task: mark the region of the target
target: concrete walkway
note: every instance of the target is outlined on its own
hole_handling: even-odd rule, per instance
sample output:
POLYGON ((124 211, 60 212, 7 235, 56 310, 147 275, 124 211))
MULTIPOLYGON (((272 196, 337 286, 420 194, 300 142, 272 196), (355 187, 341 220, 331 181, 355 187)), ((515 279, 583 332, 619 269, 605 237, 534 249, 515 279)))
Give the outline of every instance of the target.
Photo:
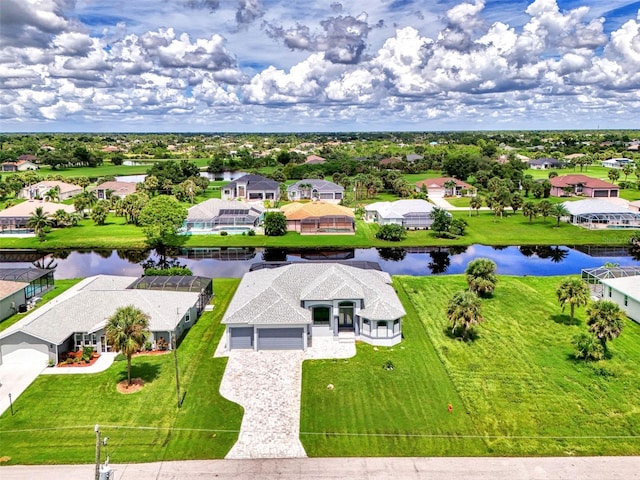
POLYGON ((355 355, 355 343, 341 343, 330 338, 313 338, 314 346, 305 351, 266 351, 238 350, 226 352, 219 346, 217 356, 228 356, 229 360, 221 382, 220 392, 224 397, 241 405, 245 409, 238 440, 227 455, 226 459, 288 458, 307 457, 299 438, 302 363, 304 359, 347 358, 355 355))
POLYGON ((108 369, 112 365, 117 353, 113 352, 108 352, 104 353, 101 353, 97 361, 92 365, 84 367, 58 367, 48 368, 41 372, 44 375, 77 374, 86 374, 102 372, 108 369))
MULTIPOLYGON (((426 479, 463 480, 623 480, 640 479, 640 457, 575 457, 559 458, 555 457, 501 458, 448 457, 432 458, 380 458, 316 458, 294 459, 187 461, 118 465, 112 465, 115 480, 150 480, 209 479, 230 480, 277 479, 281 480, 316 479, 418 480, 426 479)), ((94 478, 95 465, 52 465, 48 466, 22 466, 0 467, 0 477, 4 480, 61 480, 94 478)))

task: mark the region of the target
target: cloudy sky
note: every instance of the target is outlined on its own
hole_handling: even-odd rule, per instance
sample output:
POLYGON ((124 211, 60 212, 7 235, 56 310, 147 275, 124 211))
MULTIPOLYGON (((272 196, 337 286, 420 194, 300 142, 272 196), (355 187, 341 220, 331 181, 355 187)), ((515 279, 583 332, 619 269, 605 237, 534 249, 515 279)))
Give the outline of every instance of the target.
POLYGON ((0 131, 230 131, 239 132, 506 129, 640 128, 640 3, 623 0, 352 0, 0 0, 0 131))

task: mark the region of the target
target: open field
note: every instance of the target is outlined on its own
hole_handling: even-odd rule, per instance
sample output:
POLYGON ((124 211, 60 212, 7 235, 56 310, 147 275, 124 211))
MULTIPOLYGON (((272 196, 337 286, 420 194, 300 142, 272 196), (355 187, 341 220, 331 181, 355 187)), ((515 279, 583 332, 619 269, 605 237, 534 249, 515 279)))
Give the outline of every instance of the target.
POLYGON ((219 324, 239 280, 215 279, 214 312, 205 312, 184 338, 178 350, 181 384, 184 403, 178 410, 173 355, 140 356, 133 359, 132 377, 142 377, 147 383, 140 392, 124 396, 116 391, 116 383, 126 378, 126 361, 117 362, 105 372, 86 375, 42 375, 14 402, 15 416, 6 411, 0 419, 0 457, 10 457, 11 464, 66 463, 92 463, 94 459, 95 438, 94 425, 99 423, 103 435, 109 437, 108 452, 113 462, 143 462, 181 459, 222 458, 236 441, 243 408, 222 398, 218 392, 227 359, 212 357, 223 331, 219 324))
POLYGON ((404 324, 405 339, 401 345, 388 349, 359 344, 357 357, 349 360, 304 362, 303 373, 302 441, 310 456, 498 455, 511 456, 544 455, 638 455, 640 451, 640 393, 637 371, 640 366, 640 326, 628 320, 620 338, 611 343, 612 359, 595 363, 583 363, 572 360, 571 337, 585 329, 583 309, 578 309, 574 324, 562 313, 554 296, 559 277, 534 278, 500 277, 495 298, 483 300, 484 323, 478 328, 479 338, 469 345, 447 337, 445 310, 447 301, 454 292, 467 287, 463 276, 395 277, 395 284, 408 311, 404 324), (396 366, 392 372, 381 368, 388 359, 396 366), (447 413, 447 403, 453 404, 453 413, 447 413), (330 382, 336 386, 334 390, 325 389, 330 382))

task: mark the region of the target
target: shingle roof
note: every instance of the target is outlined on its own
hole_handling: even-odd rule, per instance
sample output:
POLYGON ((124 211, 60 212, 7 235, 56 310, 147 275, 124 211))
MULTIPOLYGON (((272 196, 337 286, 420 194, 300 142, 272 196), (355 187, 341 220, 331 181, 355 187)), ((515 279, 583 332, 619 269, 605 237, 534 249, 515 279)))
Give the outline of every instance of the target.
POLYGON ((0 299, 3 299, 25 288, 29 285, 28 283, 0 280, 0 299))
POLYGON ((387 273, 374 270, 364 270, 349 266, 332 263, 297 263, 277 268, 258 270, 245 274, 222 320, 222 324, 305 324, 311 322, 311 312, 300 305, 303 300, 363 300, 367 317, 373 320, 394 319, 406 314, 391 284, 391 278, 387 273), (390 315, 382 317, 378 315, 390 315))
POLYGON ((220 215, 221 210, 243 210, 242 216, 252 214, 257 218, 264 212, 264 207, 257 204, 250 204, 234 200, 209 199, 188 209, 187 221, 210 220, 220 215))
POLYGON ((259 175, 251 174, 247 174, 223 186, 222 188, 233 188, 239 184, 247 184, 247 191, 254 190, 279 190, 279 184, 278 182, 264 177, 259 175))
POLYGON ((611 183, 598 179, 584 175, 576 174, 572 174, 568 175, 560 176, 549 179, 552 186, 560 188, 582 184, 590 188, 620 189, 619 187, 611 183))
POLYGON ((119 196, 124 195, 128 195, 136 192, 136 184, 132 182, 111 181, 107 181, 97 186, 91 188, 92 191, 97 190, 112 190, 114 194, 119 196))
POLYGON ((583 200, 562 202, 571 215, 593 214, 602 213, 633 213, 629 209, 603 199, 587 199, 583 200))
POLYGON ((398 200, 394 202, 378 202, 365 206, 365 211, 377 211, 379 217, 384 218, 401 218, 410 213, 418 213, 429 214, 434 210, 434 205, 424 200, 418 199, 414 199, 412 200, 398 200))
POLYGON ((328 216, 347 216, 354 219, 354 214, 351 208, 333 204, 321 202, 303 203, 296 202, 281 206, 281 210, 284 214, 287 220, 299 220, 307 218, 312 218, 328 216))
POLYGON ((291 185, 287 187, 287 191, 298 190, 301 188, 301 185, 310 184, 312 190, 316 189, 319 193, 322 192, 344 192, 344 187, 323 179, 304 179, 298 181, 291 185))
POLYGON ((60 344, 75 332, 89 332, 114 313, 117 308, 133 304, 151 317, 149 323, 151 331, 164 331, 173 330, 186 311, 198 302, 199 293, 143 290, 129 290, 125 288, 138 277, 101 276, 88 278, 79 284, 71 291, 40 308, 0 334, 0 339, 20 331, 55 344, 60 344))

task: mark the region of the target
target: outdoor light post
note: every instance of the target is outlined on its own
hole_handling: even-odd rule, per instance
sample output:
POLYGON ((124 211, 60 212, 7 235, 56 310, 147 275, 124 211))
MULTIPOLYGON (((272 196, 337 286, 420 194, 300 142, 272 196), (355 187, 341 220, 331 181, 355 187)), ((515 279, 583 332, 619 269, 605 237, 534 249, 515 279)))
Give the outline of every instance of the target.
POLYGON ((12 401, 12 396, 10 392, 8 395, 10 405, 11 414, 13 417, 14 413, 12 401))
POLYGON ((175 370, 176 380, 177 404, 178 408, 182 407, 181 406, 180 391, 179 374, 179 370, 177 352, 177 341, 175 331, 171 332, 170 330, 170 343, 172 350, 173 348, 175 370))
POLYGON ((95 480, 100 480, 100 434, 99 426, 97 423, 94 428, 96 435, 96 440, 95 461, 95 480))

